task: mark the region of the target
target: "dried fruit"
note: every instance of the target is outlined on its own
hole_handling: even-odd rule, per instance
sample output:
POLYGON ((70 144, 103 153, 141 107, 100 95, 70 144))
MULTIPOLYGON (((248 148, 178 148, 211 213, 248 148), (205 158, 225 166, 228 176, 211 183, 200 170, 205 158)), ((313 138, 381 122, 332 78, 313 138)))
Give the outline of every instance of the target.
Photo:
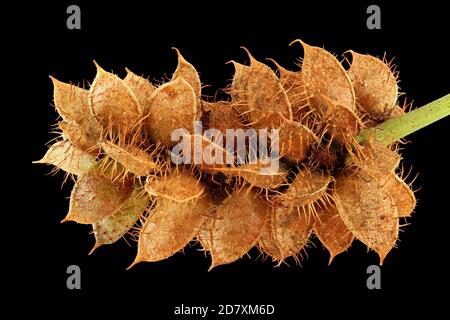
POLYGON ((293 257, 298 264, 300 261, 297 255, 299 255, 301 250, 306 247, 313 229, 314 221, 304 210, 299 211, 289 208, 280 207, 276 208, 271 221, 272 231, 274 239, 280 253, 280 257, 273 257, 281 263, 288 257, 293 257))
POLYGON ((137 176, 146 176, 155 171, 159 167, 152 158, 150 154, 143 150, 138 147, 131 145, 125 145, 123 148, 117 145, 110 141, 106 141, 99 144, 107 156, 121 164, 125 168, 125 173, 129 172, 137 176))
POLYGON ((210 252, 212 259, 210 270, 219 265, 231 263, 245 255, 257 242, 261 234, 263 226, 267 219, 269 208, 264 201, 257 195, 253 191, 249 192, 236 191, 217 208, 213 221, 211 231, 203 233, 202 242, 207 244, 205 249, 210 252))
POLYGON ((311 114, 310 109, 308 102, 308 94, 306 86, 303 78, 303 74, 299 72, 295 72, 285 69, 274 60, 270 59, 277 66, 279 73, 280 77, 280 81, 282 86, 286 92, 289 101, 291 105, 292 112, 294 120, 303 124, 308 123, 308 116, 311 114))
POLYGON ((178 65, 170 81, 158 85, 128 70, 123 80, 97 66, 97 76, 88 90, 53 79, 55 108, 63 120, 56 124, 61 131, 42 159, 34 163, 52 164, 55 171, 61 169, 73 176, 75 183, 71 195, 69 212, 64 220, 92 225, 96 241, 92 252, 101 245, 114 243, 129 232, 138 243, 138 253, 132 266, 141 261, 158 261, 168 258, 193 241, 198 241, 212 259, 211 268, 233 262, 247 254, 254 245, 279 265, 291 257, 298 263, 314 232, 333 258, 350 247, 354 238, 359 240, 378 253, 381 263, 397 242, 400 218, 410 216, 416 205, 415 195, 398 170, 401 159, 396 142, 407 134, 450 113, 449 95, 421 109, 408 112, 408 104, 397 105, 397 74, 384 62, 373 57, 352 52, 353 59, 350 70, 346 71, 335 57, 323 49, 302 43, 304 52, 301 72, 287 70, 276 63, 280 77, 266 65, 249 55, 250 65, 246 66, 233 61, 235 72, 228 90, 232 101, 202 101, 200 76, 194 66, 183 58, 177 49, 178 65))
POLYGON ((314 227, 314 232, 325 247, 326 247, 330 254, 329 264, 334 258, 334 257, 348 249, 353 241, 354 237, 352 233, 345 224, 339 212, 334 204, 331 205, 321 206, 316 209, 317 217, 314 227))
POLYGON ((135 187, 135 188, 129 198, 122 204, 118 210, 111 215, 100 220, 92 224, 94 234, 96 239, 96 242, 90 254, 99 247, 106 244, 111 244, 123 237, 126 232, 130 230, 145 210, 149 202, 149 197, 143 193, 141 187, 135 187))
POLYGON ((273 196, 273 201, 286 207, 290 207, 294 206, 299 207, 307 206, 312 204, 327 196, 327 190, 333 178, 318 172, 303 169, 298 172, 294 180, 289 186, 287 191, 279 195, 273 196))
POLYGON ((235 62, 236 72, 242 72, 242 75, 234 78, 232 88, 238 92, 234 97, 237 104, 241 106, 249 120, 251 125, 256 128, 267 128, 277 127, 283 122, 285 118, 292 120, 292 113, 291 106, 286 94, 274 72, 266 65, 258 61, 246 50, 249 56, 251 63, 249 67, 241 67, 235 62), (245 97, 243 100, 240 98, 243 94, 245 97))
POLYGON ((103 173, 99 167, 94 167, 78 179, 71 193, 69 211, 63 222, 69 221, 73 221, 84 224, 92 224, 100 220, 108 217, 112 215, 116 212, 121 209, 121 205, 125 202, 132 192, 132 188, 131 181, 114 181, 107 175, 103 173))
POLYGON ((309 149, 312 144, 318 141, 318 139, 314 133, 306 126, 294 121, 286 119, 281 125, 279 133, 279 139, 278 144, 280 156, 284 157, 288 160, 295 163, 299 163, 306 159, 307 153, 309 149))
POLYGON ((141 261, 153 262, 168 258, 182 249, 191 241, 198 232, 202 224, 205 215, 211 207, 211 202, 207 196, 202 198, 193 199, 182 202, 179 202, 164 198, 160 199, 153 210, 150 211, 148 216, 139 233, 138 252, 135 260, 130 267, 141 261))
POLYGON ((413 211, 416 205, 416 199, 414 194, 410 187, 398 176, 393 173, 389 175, 388 180, 384 188, 390 195, 395 206, 397 210, 399 217, 409 217, 413 211))
POLYGON ((189 83, 193 89, 194 93, 195 93, 196 97, 201 98, 201 82, 198 74, 194 66, 187 61, 183 57, 178 49, 174 48, 176 50, 178 58, 178 65, 173 75, 172 80, 174 80, 181 77, 189 83))
POLYGON ((350 50, 352 57, 351 67, 348 72, 350 78, 356 95, 358 105, 363 112, 368 113, 371 118, 375 120, 384 120, 390 116, 395 106, 397 100, 398 94, 397 77, 388 64, 370 55, 363 55, 350 50))
POLYGON ((155 143, 159 143, 167 147, 175 145, 178 141, 172 141, 171 136, 175 129, 184 128, 190 133, 194 133, 194 123, 197 118, 197 110, 195 93, 191 85, 182 77, 177 78, 157 88, 152 95, 148 107, 144 112, 145 116, 144 121, 144 129, 148 131, 149 136, 155 143))
POLYGON ((132 71, 127 68, 127 74, 124 81, 133 92, 135 95, 139 103, 141 112, 143 112, 147 107, 150 100, 151 95, 155 89, 155 88, 150 81, 133 73, 132 71))
POLYGON ((114 137, 121 139, 125 139, 129 135, 139 128, 139 124, 142 117, 142 111, 136 96, 128 85, 121 79, 115 75, 104 70, 96 63, 97 70, 97 74, 89 91, 88 100, 91 109, 95 117, 100 123, 108 135, 114 137))
POLYGON ((302 72, 304 81, 306 85, 311 106, 319 111, 324 109, 327 104, 323 99, 324 96, 334 101, 338 104, 346 107, 351 110, 355 110, 355 95, 354 90, 348 75, 338 60, 329 52, 319 47, 311 46, 299 40, 304 48, 304 56, 302 66, 302 72))
POLYGON ((341 176, 337 178, 337 183, 335 191, 333 195, 339 212, 344 222, 354 236, 379 254, 381 264, 386 256, 394 246, 398 238, 399 227, 398 214, 397 208, 392 202, 387 191, 383 189, 375 178, 370 176, 362 176, 356 174, 349 176, 341 176))
POLYGON ((288 173, 286 169, 282 167, 278 168, 278 170, 273 169, 273 171, 269 166, 265 165, 259 160, 256 164, 244 164, 234 168, 228 168, 220 170, 222 172, 227 175, 232 177, 236 177, 244 179, 251 187, 255 187, 263 189, 275 189, 287 183, 287 177, 288 173), (266 167, 266 171, 261 170, 266 167))
POLYGON ((81 175, 86 173, 94 166, 95 162, 95 158, 81 150, 75 147, 68 141, 58 141, 52 145, 42 159, 33 163, 50 164, 68 173, 76 175, 81 175))

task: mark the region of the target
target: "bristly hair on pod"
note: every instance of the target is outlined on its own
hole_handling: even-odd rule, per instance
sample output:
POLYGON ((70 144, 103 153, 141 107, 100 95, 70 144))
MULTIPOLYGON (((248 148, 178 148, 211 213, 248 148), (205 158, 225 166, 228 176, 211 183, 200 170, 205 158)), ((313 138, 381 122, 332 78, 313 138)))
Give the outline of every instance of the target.
POLYGON ((416 197, 401 165, 400 142, 375 140, 383 121, 395 122, 410 111, 411 103, 398 101, 398 73, 387 60, 351 51, 348 71, 334 55, 323 49, 295 40, 303 46, 305 52, 298 71, 289 71, 272 59, 278 71, 257 60, 244 48, 251 63, 246 65, 233 61, 234 75, 224 92, 230 95, 222 101, 202 96, 202 83, 195 67, 175 47, 178 63, 170 79, 156 85, 145 75, 138 75, 126 68, 127 75, 122 79, 95 64, 97 73, 89 90, 51 78, 54 88, 54 106, 60 117, 51 132, 55 135, 42 159, 33 163, 52 165, 54 172, 61 170, 74 182, 67 216, 62 220, 92 225, 95 242, 91 253, 101 246, 130 237, 137 243, 137 255, 129 268, 140 262, 154 262, 166 259, 195 243, 212 259, 209 270, 236 261, 257 246, 263 258, 270 258, 276 266, 293 262, 300 264, 313 233, 329 252, 329 264, 338 255, 348 250, 356 238, 378 254, 381 263, 396 244, 401 226, 399 220, 410 217, 416 206, 416 197), (256 146, 250 141, 249 132, 258 137, 256 146), (244 140, 237 136, 244 132, 244 140))

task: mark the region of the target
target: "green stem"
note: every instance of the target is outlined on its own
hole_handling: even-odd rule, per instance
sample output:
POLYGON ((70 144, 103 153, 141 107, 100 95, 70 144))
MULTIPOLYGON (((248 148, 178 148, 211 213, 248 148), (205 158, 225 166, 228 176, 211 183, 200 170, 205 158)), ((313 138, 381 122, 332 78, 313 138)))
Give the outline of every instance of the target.
POLYGON ((446 94, 448 95, 429 103, 422 107, 400 116, 394 117, 382 123, 375 127, 363 129, 356 138, 357 142, 360 143, 371 137, 387 145, 393 143, 422 128, 449 115, 450 115, 450 94, 446 94))

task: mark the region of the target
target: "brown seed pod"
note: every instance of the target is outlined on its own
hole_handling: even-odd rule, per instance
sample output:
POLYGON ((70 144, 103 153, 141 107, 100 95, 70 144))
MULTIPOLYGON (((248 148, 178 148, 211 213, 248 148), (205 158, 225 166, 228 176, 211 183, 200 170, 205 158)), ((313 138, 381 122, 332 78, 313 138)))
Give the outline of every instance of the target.
POLYGON ((306 86, 303 78, 303 74, 299 72, 296 72, 285 69, 274 60, 269 58, 277 67, 279 72, 279 78, 282 86, 285 91, 291 106, 293 116, 293 120, 299 122, 303 124, 309 124, 309 119, 310 109, 308 103, 308 95, 306 86))
POLYGON ((138 250, 135 260, 128 269, 141 261, 154 262, 168 258, 182 249, 195 237, 203 223, 204 215, 208 215, 212 208, 212 203, 208 195, 204 194, 202 198, 193 199, 183 202, 179 202, 164 198, 158 199, 155 208, 151 210, 142 228, 139 233, 138 250))
POLYGON ((304 56, 302 66, 302 70, 303 78, 307 87, 310 104, 315 110, 320 111, 327 102, 322 100, 324 95, 338 104, 344 106, 353 111, 355 110, 355 94, 350 80, 345 70, 337 59, 333 55, 322 48, 308 45, 300 40, 295 40, 300 42, 304 49, 304 56))
POLYGON ((201 80, 195 67, 184 59, 177 48, 178 64, 170 81, 157 87, 148 80, 129 71, 123 80, 97 66, 97 74, 89 91, 53 79, 55 106, 63 121, 59 122, 62 140, 53 144, 39 163, 48 163, 69 173, 78 176, 71 195, 69 212, 64 220, 93 225, 96 241, 94 248, 117 241, 141 218, 138 230, 131 233, 134 238, 139 233, 138 253, 133 265, 141 261, 158 261, 169 257, 183 248, 192 240, 197 240, 212 257, 211 268, 237 260, 257 244, 261 251, 280 264, 291 256, 299 263, 299 254, 307 245, 313 230, 330 253, 330 259, 349 248, 355 237, 379 254, 381 262, 396 243, 399 229, 399 217, 409 217, 417 203, 413 191, 395 172, 401 160, 396 142, 389 147, 375 141, 368 130, 361 143, 359 133, 362 128, 372 127, 387 119, 407 112, 410 104, 397 105, 398 90, 395 71, 378 59, 352 52, 353 62, 348 73, 333 55, 321 48, 310 46, 300 41, 305 49, 301 72, 288 71, 276 63, 278 75, 268 66, 258 61, 248 52, 250 63, 246 66, 232 61, 235 71, 232 83, 228 89, 232 101, 204 102, 201 98, 201 80))
POLYGON ((286 119, 281 125, 279 133, 279 139, 278 143, 280 156, 284 157, 290 161, 295 163, 299 163, 306 159, 308 150, 309 150, 311 144, 318 141, 317 136, 309 129, 305 126, 297 122, 286 119))
POLYGON ((410 217, 416 205, 416 199, 414 193, 411 189, 400 177, 393 173, 391 173, 388 178, 386 184, 383 188, 389 193, 396 208, 398 213, 398 217, 410 217))
POLYGON ((89 171, 95 164, 95 158, 89 154, 77 148, 69 141, 58 141, 51 146, 46 153, 42 159, 32 163, 49 164, 53 165, 56 167, 63 170, 68 173, 76 175, 82 175, 89 171))
POLYGON ((234 156, 224 148, 222 147, 222 143, 216 143, 215 141, 208 139, 202 135, 198 134, 194 134, 190 135, 184 135, 182 148, 178 149, 178 145, 168 152, 173 160, 177 163, 190 164, 197 166, 202 172, 214 174, 221 172, 227 168, 227 164, 233 166, 234 166, 234 156), (185 145, 189 147, 189 150, 184 150, 185 145))
POLYGON ((70 84, 64 83, 50 76, 54 86, 54 99, 55 107, 58 112, 65 122, 76 122, 80 123, 84 121, 88 110, 88 90, 70 84))
POLYGON ((82 126, 75 122, 68 123, 64 122, 59 122, 58 125, 62 132, 62 136, 64 140, 68 140, 76 147, 83 151, 88 153, 94 156, 98 155, 99 152, 98 147, 98 137, 93 137, 88 134, 84 130, 82 126))
POLYGON ((356 96, 358 105, 363 112, 368 113, 371 118, 379 121, 388 118, 395 106, 398 95, 397 76, 386 63, 379 59, 370 55, 359 54, 349 49, 349 51, 352 56, 352 62, 348 74, 352 82, 356 96))
POLYGON ((329 264, 331 264, 332 260, 339 254, 347 250, 353 241, 354 237, 343 221, 335 205, 331 205, 317 207, 317 218, 314 227, 314 231, 319 239, 329 252, 330 254, 329 264))
POLYGON ((392 202, 388 192, 382 188, 379 182, 374 177, 367 175, 361 176, 357 174, 349 176, 342 175, 336 178, 336 187, 333 197, 336 202, 336 206, 345 224, 356 238, 378 253, 381 265, 386 256, 394 246, 398 238, 399 225, 397 208, 392 202))
POLYGON ((354 157, 353 161, 354 161, 361 171, 379 175, 384 176, 382 177, 387 178, 389 174, 393 173, 399 165, 401 158, 401 156, 394 150, 392 148, 374 140, 367 140, 360 145, 362 145, 361 152, 362 150, 362 155, 358 157, 354 157))
POLYGON ((235 64, 236 72, 243 72, 242 76, 234 76, 232 89, 240 86, 244 89, 237 88, 238 92, 238 97, 244 90, 246 98, 242 103, 247 105, 246 113, 251 125, 256 128, 272 128, 277 127, 282 123, 284 118, 292 120, 292 112, 290 103, 286 94, 279 80, 273 71, 266 65, 258 61, 246 50, 251 63, 249 68, 240 68, 238 64, 235 64))
POLYGON ((295 178, 290 185, 288 190, 282 194, 276 195, 272 198, 274 202, 282 205, 286 207, 290 207, 294 206, 299 207, 310 205, 322 198, 327 196, 327 191, 330 183, 333 179, 331 176, 306 169, 302 169, 297 173, 295 178))
POLYGON ((193 65, 184 59, 180 52, 177 48, 172 48, 176 51, 178 58, 178 64, 176 69, 172 77, 172 81, 180 77, 181 77, 191 85, 197 98, 201 98, 201 82, 197 71, 193 65))
POLYGON ((94 246, 89 254, 91 254, 100 246, 113 243, 120 239, 136 222, 145 210, 149 202, 149 197, 141 191, 143 191, 141 187, 136 186, 130 197, 124 202, 116 212, 111 215, 96 222, 92 226, 96 241, 94 246))
POLYGON ((232 97, 232 105, 239 114, 247 119, 247 114, 249 110, 248 99, 248 93, 247 89, 250 72, 250 67, 239 63, 232 60, 233 61, 229 61, 234 65, 235 70, 231 85, 229 90, 232 97))
POLYGON ((122 204, 128 199, 133 189, 131 180, 120 182, 113 182, 110 177, 103 173, 100 167, 95 167, 79 178, 72 190, 70 201, 69 212, 62 222, 73 221, 84 224, 93 224, 116 213, 120 209, 122 204))
POLYGON ((203 114, 205 114, 207 118, 207 124, 208 129, 216 129, 222 133, 223 139, 223 146, 227 145, 226 144, 226 135, 227 129, 244 129, 245 125, 243 120, 230 102, 225 101, 209 102, 202 101, 203 114))
POLYGON ((261 252, 271 257, 273 262, 278 262, 282 261, 282 254, 279 247, 273 231, 272 221, 274 220, 275 212, 274 208, 271 213, 267 222, 265 223, 261 233, 261 235, 258 241, 258 247, 261 252))
POLYGON ((146 176, 151 173, 158 169, 158 165, 152 158, 152 156, 143 150, 136 146, 130 145, 126 145, 122 147, 109 141, 105 140, 105 141, 99 144, 107 156, 115 161, 119 162, 124 168, 126 173, 129 172, 137 176, 146 176))
POLYGON ((144 122, 144 128, 155 143, 160 143, 164 146, 171 147, 179 142, 171 140, 171 135, 174 130, 184 128, 193 134, 194 128, 194 123, 197 117, 196 97, 191 85, 181 77, 177 78, 160 86, 152 94, 148 107, 144 112, 145 117, 144 122))
POLYGON ((94 146, 100 135, 100 125, 94 116, 89 106, 88 99, 89 91, 79 87, 70 84, 64 83, 50 76, 54 86, 54 101, 56 109, 65 122, 71 125, 78 125, 94 146))
POLYGON ((275 189, 287 183, 287 179, 288 172, 284 166, 280 165, 277 171, 270 168, 269 164, 264 165, 260 160, 256 163, 244 164, 234 168, 226 168, 221 170, 221 172, 230 177, 235 177, 242 178, 247 181, 250 187, 254 187, 271 190, 275 189), (264 172, 263 168, 267 168, 264 172))
POLYGON ((139 103, 141 114, 147 108, 151 95, 155 89, 152 83, 148 80, 135 74, 130 70, 126 67, 127 74, 124 81, 133 92, 135 95, 139 103))
POLYGON ((142 118, 142 111, 138 101, 131 88, 121 79, 115 75, 104 70, 96 63, 97 73, 89 91, 88 102, 95 116, 109 136, 122 139, 138 130, 137 126, 142 118))
POLYGON ((197 178, 188 171, 177 167, 173 172, 167 171, 160 177, 152 176, 148 176, 145 186, 145 189, 149 195, 154 196, 158 199, 167 199, 176 202, 188 202, 202 197, 205 193, 205 187, 198 178, 197 178))
POLYGON ((205 245, 205 249, 210 252, 212 259, 210 270, 217 266, 234 262, 247 253, 257 242, 261 234, 264 224, 267 220, 270 210, 270 206, 258 196, 254 191, 250 190, 250 192, 236 191, 220 204, 216 211, 216 217, 213 219, 211 231, 204 231, 198 236, 205 245))
POLYGON ((300 252, 307 244, 313 229, 314 221, 303 208, 301 210, 291 209, 284 207, 274 208, 275 213, 272 217, 272 230, 275 241, 280 253, 279 263, 284 262, 285 259, 292 256, 298 264, 300 262, 297 256, 300 252))
POLYGON ((322 100, 324 104, 323 107, 319 113, 321 117, 322 124, 320 125, 323 131, 329 135, 331 141, 335 141, 347 147, 355 142, 354 138, 359 132, 363 125, 357 114, 349 108, 344 105, 339 104, 325 96, 322 96, 322 100))
POLYGON ((270 128, 277 127, 282 124, 285 118, 292 120, 292 111, 290 103, 286 94, 274 72, 269 67, 255 59, 249 54, 251 62, 250 69, 251 74, 248 81, 249 99, 249 103, 250 111, 248 115, 251 125, 260 128, 270 128))
POLYGON ((191 149, 192 153, 191 156, 191 160, 201 162, 201 164, 197 164, 203 172, 214 173, 220 172, 224 168, 226 168, 228 164, 232 166, 234 165, 234 156, 219 144, 212 140, 208 139, 203 136, 198 134, 190 135, 191 149))

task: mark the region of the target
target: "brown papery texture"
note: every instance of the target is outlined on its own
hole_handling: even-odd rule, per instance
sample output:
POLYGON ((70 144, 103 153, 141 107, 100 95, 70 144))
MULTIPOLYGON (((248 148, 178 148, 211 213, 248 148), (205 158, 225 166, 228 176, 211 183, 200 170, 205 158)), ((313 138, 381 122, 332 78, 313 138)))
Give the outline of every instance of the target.
POLYGON ((209 85, 195 65, 196 57, 174 48, 173 65, 168 67, 164 81, 156 81, 150 76, 124 69, 119 75, 103 70, 96 62, 97 74, 88 89, 50 77, 54 88, 53 104, 59 116, 53 130, 56 135, 43 152, 43 159, 34 162, 51 166, 52 172, 63 171, 65 181, 74 183, 70 199, 69 212, 64 220, 91 225, 95 241, 91 253, 101 246, 115 243, 121 239, 137 246, 137 255, 130 267, 139 262, 155 262, 169 258, 189 246, 202 250, 211 261, 209 270, 234 262, 259 250, 259 257, 269 260, 276 266, 303 262, 307 252, 321 243, 329 253, 329 263, 339 254, 338 264, 356 239, 380 256, 380 264, 398 243, 400 224, 414 213, 417 202, 411 183, 402 164, 401 148, 408 147, 399 142, 388 145, 376 141, 370 134, 360 143, 361 132, 391 118, 407 113, 411 108, 410 102, 398 100, 398 74, 392 62, 349 50, 347 69, 342 66, 339 56, 317 46, 301 42, 304 54, 293 63, 295 71, 282 66, 274 59, 258 55, 258 60, 245 48, 243 60, 230 61, 229 85, 210 96, 201 91, 209 85))

